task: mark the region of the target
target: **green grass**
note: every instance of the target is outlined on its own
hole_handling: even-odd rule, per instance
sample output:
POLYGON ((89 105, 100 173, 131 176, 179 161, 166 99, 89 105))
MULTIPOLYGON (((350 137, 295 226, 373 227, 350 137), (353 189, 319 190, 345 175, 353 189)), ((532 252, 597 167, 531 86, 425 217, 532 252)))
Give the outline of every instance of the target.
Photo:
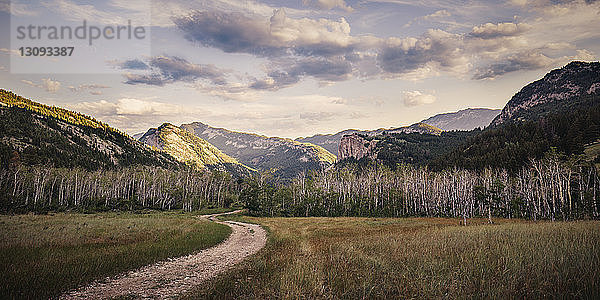
POLYGON ((596 221, 532 223, 521 220, 495 220, 495 225, 486 225, 486 220, 470 220, 469 227, 459 226, 459 220, 453 219, 410 218, 396 219, 343 218, 241 218, 268 226, 270 232, 267 247, 253 257, 232 270, 204 284, 188 295, 189 298, 238 299, 310 298, 331 299, 393 298, 594 298, 600 297, 600 222, 596 221))
POLYGON ((152 212, 145 214, 121 213, 79 214, 63 214, 0 216, 0 294, 0 298, 47 298, 56 296, 65 291, 104 277, 114 275, 168 258, 188 254, 214 245, 225 239, 231 232, 230 227, 198 219, 191 214, 158 212, 152 212))

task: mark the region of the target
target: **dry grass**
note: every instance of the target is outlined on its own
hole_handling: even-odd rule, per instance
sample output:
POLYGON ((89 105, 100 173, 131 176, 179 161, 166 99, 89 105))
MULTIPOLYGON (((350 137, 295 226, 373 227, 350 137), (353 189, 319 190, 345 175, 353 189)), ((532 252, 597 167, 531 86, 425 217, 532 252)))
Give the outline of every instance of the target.
POLYGON ((232 271, 198 288, 189 298, 245 298, 252 299, 285 298, 355 299, 370 298, 598 298, 600 293, 600 221, 587 221, 564 223, 535 223, 518 220, 496 220, 496 225, 485 225, 485 220, 472 221, 470 227, 458 226, 459 221, 454 219, 406 218, 402 219, 334 218, 243 218, 247 221, 257 222, 270 228, 270 237, 267 248, 232 271))
POLYGON ((33 215, 0 216, 0 266, 2 274, 0 278, 0 298, 46 298, 56 296, 67 290, 103 277, 113 275, 164 259, 194 252, 211 246, 225 239, 231 231, 230 227, 198 219, 189 214, 156 212, 145 214, 122 213, 76 214, 33 215))

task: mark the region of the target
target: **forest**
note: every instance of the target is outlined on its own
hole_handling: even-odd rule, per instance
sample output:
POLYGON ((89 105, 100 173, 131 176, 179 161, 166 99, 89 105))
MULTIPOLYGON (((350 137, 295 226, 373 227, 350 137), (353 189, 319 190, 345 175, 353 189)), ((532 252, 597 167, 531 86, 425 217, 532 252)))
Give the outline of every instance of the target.
POLYGON ((326 171, 303 173, 286 185, 275 180, 272 174, 266 173, 243 179, 237 179, 224 172, 187 170, 173 171, 156 167, 134 167, 115 170, 97 170, 33 167, 17 167, 0 170, 0 192, 3 211, 91 210, 96 211, 119 209, 123 210, 154 209, 164 210, 181 209, 188 211, 213 207, 245 206, 253 216, 348 216, 393 217, 416 216, 462 218, 465 223, 468 218, 483 217, 492 221, 492 217, 561 220, 599 218, 600 177, 595 167, 582 155, 567 156, 552 150, 544 158, 533 160, 517 172, 511 173, 505 169, 487 168, 479 171, 455 168, 442 171, 433 171, 424 166, 400 165, 393 169, 377 162, 366 165, 350 164, 326 171))
POLYGON ((182 209, 186 212, 205 208, 240 206, 236 203, 242 181, 233 178, 229 173, 216 171, 198 171, 190 169, 175 171, 157 167, 132 167, 113 170, 101 170, 91 171, 80 168, 50 168, 39 166, 20 166, 0 170, 0 208, 6 212, 23 212, 32 211, 36 212, 59 211, 95 211, 152 209, 163 210, 182 209))
POLYGON ((475 217, 491 217, 560 220, 597 218, 599 214, 600 177, 595 167, 582 156, 564 156, 553 150, 542 159, 533 160, 513 175, 505 169, 487 168, 478 171, 455 168, 442 171, 433 171, 427 168, 401 164, 394 169, 374 163, 367 166, 351 165, 325 172, 314 173, 310 176, 300 176, 287 186, 279 186, 262 177, 254 180, 241 192, 240 199, 252 214, 259 216, 352 216, 385 217, 417 216, 438 217, 459 217, 464 219, 475 217))

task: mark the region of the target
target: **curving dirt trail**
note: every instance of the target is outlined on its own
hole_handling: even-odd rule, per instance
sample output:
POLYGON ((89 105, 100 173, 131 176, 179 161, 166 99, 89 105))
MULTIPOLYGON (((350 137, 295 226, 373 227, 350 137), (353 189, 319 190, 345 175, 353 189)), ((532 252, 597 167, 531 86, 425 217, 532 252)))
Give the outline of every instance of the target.
POLYGON ((139 269, 112 278, 96 281, 89 285, 62 295, 59 299, 103 299, 126 296, 134 298, 155 299, 174 298, 187 292, 202 282, 213 277, 226 270, 263 248, 266 242, 266 231, 259 225, 230 221, 221 222, 217 220, 216 216, 240 212, 238 211, 228 213, 200 216, 217 223, 224 224, 232 228, 232 234, 222 243, 194 254, 167 260, 156 264, 145 266, 139 269))

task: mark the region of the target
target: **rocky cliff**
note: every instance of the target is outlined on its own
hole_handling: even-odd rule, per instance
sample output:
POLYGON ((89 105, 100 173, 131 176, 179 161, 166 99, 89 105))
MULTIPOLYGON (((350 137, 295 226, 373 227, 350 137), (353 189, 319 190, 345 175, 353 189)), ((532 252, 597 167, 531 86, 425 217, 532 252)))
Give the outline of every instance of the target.
POLYGON ((350 158, 360 159, 366 157, 374 158, 375 156, 374 150, 376 146, 377 142, 376 140, 369 141, 364 138, 358 134, 353 134, 349 135, 346 135, 341 138, 338 151, 339 155, 339 160, 350 158))
POLYGON ((335 155, 339 156, 339 148, 342 137, 348 135, 357 134, 367 136, 374 136, 393 133, 416 133, 437 135, 441 134, 442 130, 434 126, 420 122, 413 125, 395 128, 385 129, 382 128, 374 130, 364 130, 364 131, 352 129, 342 131, 335 134, 320 134, 304 138, 297 138, 296 141, 315 144, 324 148, 335 155))

